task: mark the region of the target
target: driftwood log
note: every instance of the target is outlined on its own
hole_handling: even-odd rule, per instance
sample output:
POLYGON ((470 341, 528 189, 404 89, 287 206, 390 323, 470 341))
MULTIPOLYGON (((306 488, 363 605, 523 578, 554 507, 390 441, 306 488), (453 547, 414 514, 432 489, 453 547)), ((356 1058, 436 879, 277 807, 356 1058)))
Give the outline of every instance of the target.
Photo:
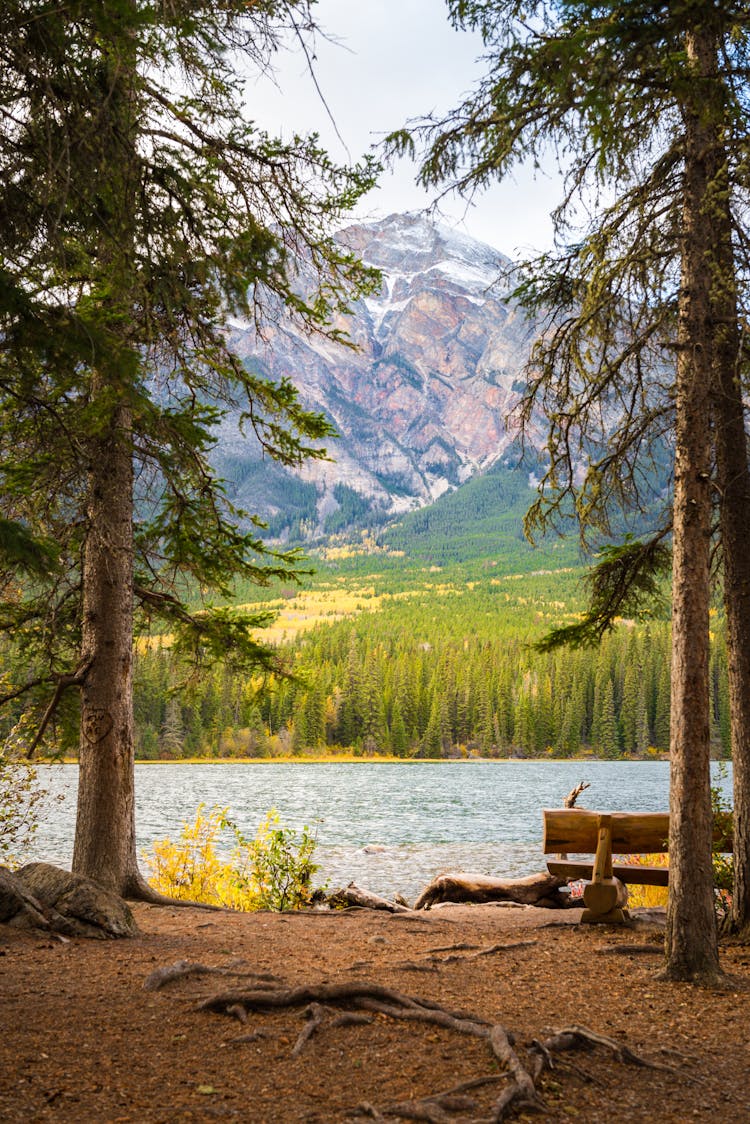
POLYGON ((570 896, 560 888, 567 886, 566 881, 547 872, 542 872, 520 879, 503 879, 460 872, 439 875, 422 891, 414 905, 414 910, 427 909, 440 902, 468 903, 511 902, 519 904, 553 908, 564 908, 570 906, 570 896))
POLYGON ((336 908, 345 907, 358 907, 370 909, 387 911, 393 913, 411 912, 409 907, 399 902, 386 899, 370 891, 358 887, 355 883, 351 882, 346 886, 328 895, 327 900, 328 904, 336 908))
POLYGON ((67 937, 75 936, 99 939, 128 937, 137 935, 138 929, 131 911, 124 901, 92 880, 45 863, 32 863, 15 872, 0 866, 0 921, 17 927, 46 930, 67 937))
POLYGON ((566 808, 571 808, 575 806, 578 798, 585 790, 591 787, 590 782, 582 781, 571 790, 563 800, 563 806, 566 808))

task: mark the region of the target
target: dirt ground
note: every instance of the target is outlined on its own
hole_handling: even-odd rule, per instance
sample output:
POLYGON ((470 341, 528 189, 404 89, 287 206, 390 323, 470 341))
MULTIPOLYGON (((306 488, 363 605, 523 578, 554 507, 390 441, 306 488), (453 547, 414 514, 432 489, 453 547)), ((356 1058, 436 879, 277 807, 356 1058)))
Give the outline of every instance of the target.
POLYGON ((562 1058, 540 1081, 549 1120, 596 1122, 750 1121, 750 948, 726 946, 721 951, 729 986, 722 992, 656 982, 662 936, 657 917, 641 920, 636 930, 578 925, 579 912, 521 908, 450 906, 419 914, 392 915, 362 910, 320 915, 234 914, 142 906, 135 909, 142 936, 126 942, 56 941, 0 926, 0 1121, 199 1121, 226 1118, 269 1124, 354 1122, 388 1116, 389 1105, 449 1090, 480 1076, 494 1079, 470 1092, 477 1105, 444 1115, 443 1120, 487 1120, 505 1081, 485 1042, 441 1027, 374 1016, 367 1025, 324 1026, 291 1056, 306 1017, 302 1008, 249 1016, 248 1022, 196 1009, 202 997, 258 982, 240 973, 266 973, 289 985, 363 981, 384 985, 498 1022, 514 1033, 520 1058, 531 1040, 574 1023, 612 1037, 665 1068, 642 1068, 619 1062, 601 1048, 562 1058), (142 986, 149 974, 181 959, 226 968, 228 974, 188 975, 151 992, 142 986))

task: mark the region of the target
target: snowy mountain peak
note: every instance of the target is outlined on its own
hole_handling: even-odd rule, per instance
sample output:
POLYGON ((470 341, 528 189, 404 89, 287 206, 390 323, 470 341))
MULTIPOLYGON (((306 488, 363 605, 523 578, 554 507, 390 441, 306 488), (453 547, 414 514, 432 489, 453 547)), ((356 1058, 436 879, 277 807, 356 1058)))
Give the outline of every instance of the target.
POLYGON ((346 228, 341 237, 368 263, 381 269, 387 277, 393 275, 408 277, 434 270, 450 275, 459 283, 463 280, 473 289, 504 291, 504 276, 511 266, 510 260, 495 249, 420 213, 393 214, 380 221, 346 228))

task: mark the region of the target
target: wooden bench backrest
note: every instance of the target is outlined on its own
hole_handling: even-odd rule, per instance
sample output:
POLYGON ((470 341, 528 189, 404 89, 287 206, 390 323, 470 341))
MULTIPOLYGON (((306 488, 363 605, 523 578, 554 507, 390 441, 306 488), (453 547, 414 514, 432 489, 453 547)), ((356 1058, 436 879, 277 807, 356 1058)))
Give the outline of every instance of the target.
MULTIPOLYGON (((599 816, 604 813, 578 808, 544 809, 543 814, 544 828, 543 853, 595 853, 597 849, 599 816)), ((612 827, 612 852, 622 854, 643 854, 663 852, 668 849, 669 813, 629 813, 615 812, 609 813, 612 827)))

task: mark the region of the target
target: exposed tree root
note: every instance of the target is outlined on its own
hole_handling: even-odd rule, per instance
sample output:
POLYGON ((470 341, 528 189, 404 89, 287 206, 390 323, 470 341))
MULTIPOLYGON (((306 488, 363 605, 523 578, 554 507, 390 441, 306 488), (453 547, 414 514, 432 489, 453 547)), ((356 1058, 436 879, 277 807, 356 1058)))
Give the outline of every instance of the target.
POLYGON ((150 973, 143 984, 143 990, 154 991, 177 979, 192 975, 217 974, 221 969, 209 967, 201 963, 180 960, 171 965, 160 968, 150 973))
POLYGON ((173 964, 156 970, 147 977, 143 985, 144 990, 156 990, 178 979, 195 975, 231 975, 244 978, 250 978, 263 983, 280 984, 280 978, 272 974, 240 970, 229 966, 211 967, 198 962, 191 962, 184 959, 173 964))
POLYGON ((90 879, 47 863, 33 862, 12 873, 0 866, 0 921, 23 928, 41 929, 67 938, 80 937, 99 939, 132 937, 139 932, 130 908, 119 896, 90 879))
POLYGON ((392 966, 402 971, 410 971, 430 973, 439 971, 438 962, 434 957, 426 957, 424 962, 404 961, 396 963, 392 966))
POLYGON ((439 1094, 417 1100, 397 1102, 384 1108, 383 1113, 387 1116, 393 1116, 408 1120, 425 1121, 429 1124, 450 1124, 453 1114, 460 1112, 464 1113, 476 1111, 479 1105, 475 1098, 465 1095, 439 1094))
MULTIPOLYGON (((362 1103, 352 1113, 378 1121, 394 1118, 444 1124, 459 1113, 471 1124, 495 1124, 520 1111, 546 1111, 539 1081, 547 1070, 572 1071, 587 1082, 594 1078, 572 1063, 560 1063, 556 1055, 583 1049, 605 1048, 617 1062, 646 1067, 689 1079, 689 1070, 645 1059, 623 1043, 578 1025, 564 1027, 543 1040, 533 1039, 526 1051, 526 1060, 519 1054, 513 1034, 501 1024, 463 1010, 450 1008, 429 999, 412 997, 392 988, 368 982, 357 982, 287 987, 265 974, 241 971, 232 965, 217 967, 181 960, 150 974, 143 985, 148 990, 155 990, 174 980, 197 975, 234 974, 253 978, 253 985, 209 996, 200 1002, 198 1010, 219 1012, 246 1024, 250 1013, 302 1009, 305 1022, 292 1048, 292 1057, 298 1057, 315 1035, 327 1029, 366 1025, 372 1021, 372 1014, 435 1026, 482 1041, 503 1072, 477 1076, 450 1089, 381 1106, 362 1103), (503 1086, 486 1115, 477 1096, 478 1091, 501 1082, 503 1086)), ((534 942, 520 942, 483 949, 447 946, 451 950, 469 951, 474 957, 534 942)), ((227 1044, 251 1043, 268 1034, 261 1028, 227 1039, 227 1044)))
POLYGON ((238 1003, 239 1004, 234 1004, 227 1008, 226 1014, 234 1017, 244 1026, 247 1022, 248 1018, 246 1009, 243 1005, 238 1003))
POLYGON ((482 957, 528 947, 534 946, 539 942, 535 939, 530 939, 502 944, 502 943, 479 949, 467 955, 462 955, 457 953, 453 953, 439 959, 440 963, 447 964, 464 960, 472 961, 482 957))
MULTIPOLYGON (((425 1023, 484 1041, 503 1073, 479 1076, 445 1091, 377 1107, 365 1102, 357 1106, 351 1114, 382 1122, 389 1118, 426 1121, 430 1124, 445 1124, 458 1112, 473 1124, 497 1124, 519 1111, 546 1111, 539 1083, 546 1070, 570 1071, 586 1082, 596 1078, 570 1061, 560 1061, 556 1055, 581 1050, 606 1049, 617 1062, 659 1070, 690 1081, 689 1070, 642 1058, 625 1044, 581 1026, 564 1027, 543 1040, 533 1039, 526 1051, 526 1062, 519 1056, 513 1034, 500 1024, 461 1010, 450 1009, 431 1000, 409 996, 389 987, 365 982, 290 987, 264 985, 221 993, 205 998, 197 1009, 236 1016, 239 1007, 245 1014, 303 1008, 305 1023, 292 1048, 292 1056, 298 1057, 316 1034, 328 1028, 362 1024, 371 1020, 370 1012, 393 1019, 425 1023), (500 1082, 505 1086, 492 1104, 489 1116, 484 1115, 475 1095, 478 1089, 500 1082)), ((258 1031, 229 1041, 254 1041, 258 1031)), ((477 949, 475 955, 481 954, 513 946, 492 946, 491 950, 477 949)))
POLYGON ((657 944, 619 944, 603 946, 595 950, 598 954, 611 955, 655 955, 664 956, 664 950, 663 943, 657 944))
MULTIPOLYGON (((563 1039, 571 1037, 594 1046, 601 1046, 611 1051, 617 1062, 663 1071, 678 1075, 684 1080, 693 1080, 684 1070, 658 1062, 653 1062, 634 1052, 626 1045, 608 1037, 580 1026, 571 1026, 556 1032, 556 1038, 563 1039)), ((553 1047, 553 1048, 572 1049, 572 1045, 553 1047)), ((549 1048, 551 1040, 547 1040, 544 1045, 549 1048)))
POLYGON ((432 972, 439 971, 440 965, 446 965, 462 961, 472 961, 485 956, 506 952, 533 946, 537 944, 537 940, 525 940, 502 944, 497 944, 483 948, 465 943, 436 950, 428 950, 421 962, 407 961, 398 962, 392 966, 403 971, 432 972), (442 956, 435 955, 435 951, 448 951, 448 955, 442 956), (455 949, 460 950, 467 949, 474 950, 464 954, 460 951, 451 951, 455 949))
POLYGON ((234 1045, 251 1043, 264 1038, 268 1038, 267 1032, 262 1029, 257 1029, 251 1032, 223 1040, 228 1044, 234 1045))
POLYGON ((428 954, 450 953, 460 951, 470 951, 479 949, 480 946, 466 942, 460 942, 460 943, 444 946, 433 947, 426 950, 428 954))
POLYGON ((323 1025, 326 1015, 326 1008, 318 1003, 311 1003, 305 1010, 307 1021, 304 1028, 300 1033, 291 1052, 291 1057, 297 1057, 301 1052, 305 1044, 313 1035, 318 1028, 323 1025))
POLYGON ((138 871, 128 879, 121 896, 125 899, 163 907, 192 908, 210 911, 226 912, 225 907, 191 900, 176 899, 159 893, 150 886, 138 871))

